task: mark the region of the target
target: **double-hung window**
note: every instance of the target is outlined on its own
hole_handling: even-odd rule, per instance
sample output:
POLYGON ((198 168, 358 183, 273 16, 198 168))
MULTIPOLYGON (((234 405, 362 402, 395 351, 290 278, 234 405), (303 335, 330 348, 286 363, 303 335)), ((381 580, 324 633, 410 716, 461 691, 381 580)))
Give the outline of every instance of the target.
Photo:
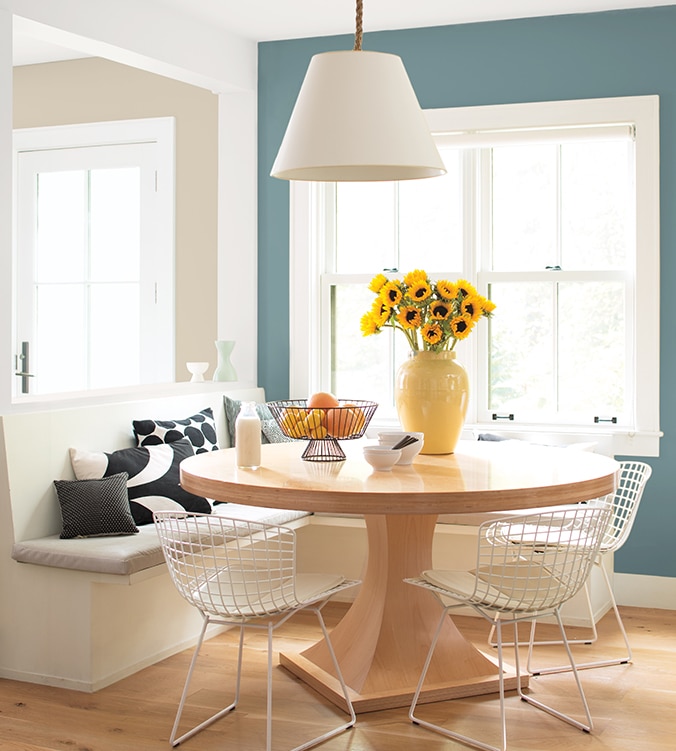
POLYGON ((405 337, 388 329, 374 336, 362 337, 359 321, 374 300, 367 283, 378 272, 397 280, 413 269, 424 269, 433 280, 466 278, 497 305, 493 315, 455 348, 470 374, 471 400, 467 426, 509 434, 538 433, 544 441, 566 432, 571 440, 596 440, 613 453, 657 455, 659 431, 659 217, 658 97, 629 98, 440 110, 427 113, 448 173, 443 177, 396 183, 295 184, 292 189, 291 348, 291 390, 298 397, 316 390, 331 390, 342 398, 373 398, 381 404, 375 420, 394 420, 393 383, 397 366, 408 354, 405 337))

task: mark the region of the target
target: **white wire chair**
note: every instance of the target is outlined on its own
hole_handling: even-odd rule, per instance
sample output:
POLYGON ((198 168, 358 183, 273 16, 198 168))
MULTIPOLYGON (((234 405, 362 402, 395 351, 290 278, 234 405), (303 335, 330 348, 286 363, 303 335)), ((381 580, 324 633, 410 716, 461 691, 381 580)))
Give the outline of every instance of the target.
MULTIPOLYGON (((612 586, 603 562, 603 556, 621 549, 631 532, 645 487, 652 473, 652 468, 646 463, 630 461, 621 461, 618 486, 614 494, 588 502, 587 506, 600 502, 612 504, 612 513, 611 522, 603 538, 594 564, 599 568, 609 596, 612 609, 626 648, 626 655, 616 658, 575 664, 578 670, 622 664, 626 664, 632 660, 632 653, 628 637, 617 605, 612 586)), ((535 640, 536 622, 532 622, 529 641, 520 641, 520 645, 529 645, 527 668, 533 675, 551 674, 571 670, 567 665, 547 668, 534 668, 532 664, 533 660, 533 647, 562 643, 558 641, 535 640)), ((598 634, 589 589, 589 584, 587 580, 584 590, 591 631, 589 635, 574 639, 569 639, 569 644, 583 644, 590 645, 597 641, 598 634)), ((489 644, 496 646, 494 627, 489 634, 489 644)))
POLYGON ((434 592, 444 607, 440 620, 428 652, 409 711, 409 718, 415 723, 450 738, 486 751, 506 751, 507 743, 502 631, 503 621, 514 625, 514 652, 517 692, 521 699, 584 731, 592 731, 592 719, 560 617, 560 606, 581 589, 588 576, 609 522, 610 508, 602 505, 591 507, 582 505, 571 509, 520 514, 480 524, 476 568, 470 571, 429 570, 405 582, 434 592), (501 747, 494 746, 422 719, 416 713, 416 708, 444 621, 452 609, 469 606, 495 626, 497 637, 501 734, 501 747), (533 698, 522 691, 517 632, 519 622, 531 620, 543 615, 553 615, 557 621, 583 706, 586 722, 581 722, 533 698))
POLYGON ((172 580, 181 595, 202 614, 203 624, 192 659, 170 737, 171 746, 177 746, 237 707, 240 694, 244 628, 264 629, 267 633, 267 667, 266 750, 270 751, 272 742, 272 662, 273 632, 299 610, 311 610, 316 614, 346 703, 349 721, 296 747, 293 751, 301 751, 318 744, 352 727, 357 719, 320 610, 335 593, 360 583, 346 580, 341 575, 296 573, 296 539, 294 530, 288 527, 245 521, 221 516, 180 512, 156 512, 153 517, 172 580), (237 671, 233 702, 188 731, 176 737, 194 670, 207 628, 211 623, 240 627, 237 671))

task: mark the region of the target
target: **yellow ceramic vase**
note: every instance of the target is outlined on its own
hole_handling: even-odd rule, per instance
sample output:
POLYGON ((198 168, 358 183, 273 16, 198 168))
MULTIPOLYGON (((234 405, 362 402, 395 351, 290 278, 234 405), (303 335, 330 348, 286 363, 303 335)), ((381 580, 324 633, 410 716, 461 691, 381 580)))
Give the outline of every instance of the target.
POLYGON ((448 454, 454 451, 463 427, 469 399, 469 385, 466 371, 456 360, 456 353, 452 351, 435 352, 429 351, 414 352, 398 369, 395 382, 395 404, 402 427, 407 431, 424 433, 423 454, 448 454))

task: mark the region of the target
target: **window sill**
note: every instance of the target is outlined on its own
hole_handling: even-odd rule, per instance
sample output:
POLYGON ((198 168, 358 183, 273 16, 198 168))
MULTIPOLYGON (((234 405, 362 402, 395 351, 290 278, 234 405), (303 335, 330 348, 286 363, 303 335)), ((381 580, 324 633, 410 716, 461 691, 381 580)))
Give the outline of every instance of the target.
POLYGON ((13 412, 32 412, 53 409, 61 409, 102 404, 121 403, 158 397, 179 396, 199 392, 215 392, 237 389, 252 388, 251 384, 239 382, 216 382, 212 381, 194 382, 170 382, 158 384, 145 384, 133 386, 56 394, 18 396, 14 398, 8 411, 13 412))
MULTIPOLYGON (((476 440, 481 433, 488 433, 515 440, 521 440, 533 443, 565 447, 575 444, 594 444, 593 451, 610 456, 658 457, 662 432, 639 431, 635 432, 620 429, 612 430, 605 428, 598 430, 571 427, 547 426, 530 426, 508 427, 503 425, 467 423, 464 428, 462 438, 468 440, 476 440)), ((369 426, 367 433, 368 438, 376 438, 379 430, 396 429, 400 427, 396 418, 376 417, 369 426)))

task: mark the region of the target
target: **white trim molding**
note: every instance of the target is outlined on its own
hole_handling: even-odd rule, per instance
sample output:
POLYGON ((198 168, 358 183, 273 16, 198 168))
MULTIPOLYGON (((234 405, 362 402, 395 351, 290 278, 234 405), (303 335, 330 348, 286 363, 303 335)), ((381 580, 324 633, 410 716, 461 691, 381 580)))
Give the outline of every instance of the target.
POLYGON ((676 577, 669 577, 614 573, 613 578, 613 587, 616 599, 619 605, 635 607, 676 610, 676 577))

